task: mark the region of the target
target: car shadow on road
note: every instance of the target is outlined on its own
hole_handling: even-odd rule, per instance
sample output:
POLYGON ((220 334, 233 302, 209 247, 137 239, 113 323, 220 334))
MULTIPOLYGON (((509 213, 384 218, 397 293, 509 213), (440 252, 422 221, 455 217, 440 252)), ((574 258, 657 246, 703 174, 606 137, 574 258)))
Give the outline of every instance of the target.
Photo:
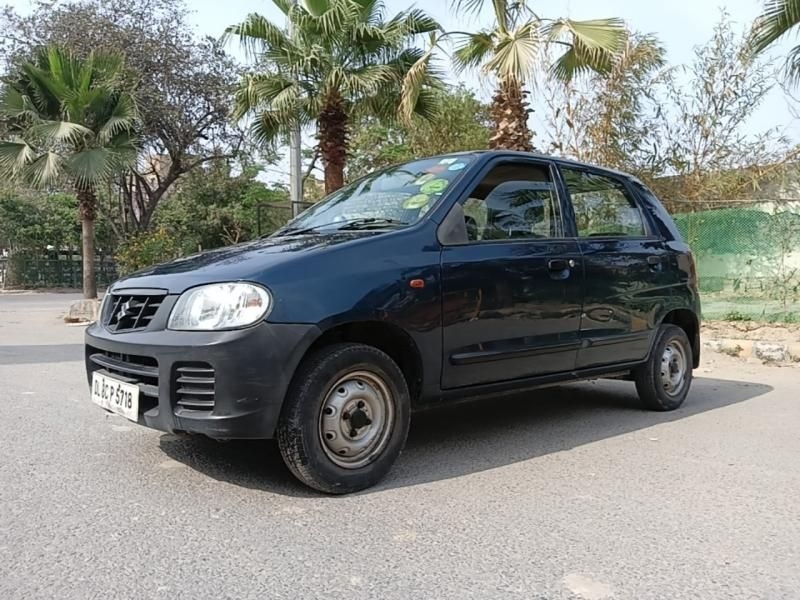
MULTIPOLYGON (((658 424, 676 421, 752 399, 769 392, 773 389, 770 385, 708 378, 695 378, 690 396, 680 409, 667 413, 645 411, 640 406, 633 384, 621 381, 593 381, 543 389, 527 394, 484 400, 434 409, 414 415, 406 449, 386 479, 377 486, 360 493, 368 494, 388 489, 434 482, 485 471, 644 429, 658 424)), ((221 443, 198 436, 163 435, 160 441, 161 449, 171 458, 215 479, 237 485, 289 496, 311 497, 317 495, 295 481, 282 462, 274 441, 235 441, 221 443)))

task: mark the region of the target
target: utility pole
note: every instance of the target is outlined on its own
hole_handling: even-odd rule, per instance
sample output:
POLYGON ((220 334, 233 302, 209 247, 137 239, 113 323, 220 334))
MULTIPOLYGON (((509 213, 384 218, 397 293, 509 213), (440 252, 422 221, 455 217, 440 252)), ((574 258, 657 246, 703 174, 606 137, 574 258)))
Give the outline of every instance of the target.
MULTIPOLYGON (((303 197, 301 150, 301 130, 298 119, 298 122, 292 125, 289 137, 289 158, 290 162, 289 167, 290 182, 289 186, 290 192, 290 198, 292 209, 292 216, 295 217, 301 212, 301 205, 303 197)), ((290 36, 292 32, 292 26, 291 19, 289 19, 288 26, 290 36)), ((297 4, 297 0, 291 2, 293 10, 297 4)))

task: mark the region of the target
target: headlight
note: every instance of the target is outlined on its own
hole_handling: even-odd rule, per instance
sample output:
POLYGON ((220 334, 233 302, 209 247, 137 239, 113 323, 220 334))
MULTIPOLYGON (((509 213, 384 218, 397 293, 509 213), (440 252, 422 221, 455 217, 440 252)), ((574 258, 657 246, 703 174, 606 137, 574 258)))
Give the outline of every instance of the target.
POLYGON ((240 328, 254 324, 266 315, 271 305, 271 297, 267 290, 259 286, 247 283, 222 283, 201 286, 187 290, 180 296, 171 313, 168 323, 168 328, 174 330, 208 331, 240 328))
POLYGON ((110 301, 111 295, 112 295, 110 285, 104 294, 99 307, 97 317, 97 321, 103 321, 104 312, 105 312, 107 305, 110 301))

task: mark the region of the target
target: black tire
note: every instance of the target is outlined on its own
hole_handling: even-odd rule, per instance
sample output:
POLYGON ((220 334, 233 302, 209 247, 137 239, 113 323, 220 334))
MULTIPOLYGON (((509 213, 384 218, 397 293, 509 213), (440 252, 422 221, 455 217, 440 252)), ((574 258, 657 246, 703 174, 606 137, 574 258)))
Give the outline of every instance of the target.
POLYGON ((674 325, 664 324, 658 329, 648 362, 634 370, 633 375, 639 397, 646 408, 657 411, 670 411, 679 408, 683 403, 689 391, 692 381, 693 355, 690 342, 684 330, 674 325), (674 383, 679 374, 672 372, 677 368, 672 361, 678 361, 682 363, 683 375, 678 383, 674 383))
MULTIPOLYGON (((373 486, 386 475, 400 454, 405 444, 410 424, 410 397, 406 381, 400 369, 388 355, 376 348, 361 344, 343 343, 325 347, 308 358, 301 364, 285 401, 277 429, 277 440, 283 460, 294 475, 305 484, 317 490, 332 494, 350 493, 373 486), (334 386, 341 392, 352 383, 364 389, 363 381, 358 377, 372 377, 376 383, 369 388, 375 397, 380 397, 386 408, 380 431, 370 432, 373 424, 361 425, 358 435, 363 431, 378 440, 374 450, 364 449, 361 458, 367 464, 342 466, 335 461, 349 459, 336 456, 329 442, 323 442, 323 408, 327 411, 324 415, 332 415, 334 410, 326 400, 335 399, 334 386)), ((346 407, 341 407, 338 424, 345 423, 346 407)), ((345 433, 341 435, 339 443, 346 443, 345 433)), ((347 402, 357 402, 357 390, 353 390, 355 398, 347 402)), ((360 411, 364 402, 360 402, 356 411, 360 411)), ((363 423, 366 413, 362 412, 360 418, 363 423)))

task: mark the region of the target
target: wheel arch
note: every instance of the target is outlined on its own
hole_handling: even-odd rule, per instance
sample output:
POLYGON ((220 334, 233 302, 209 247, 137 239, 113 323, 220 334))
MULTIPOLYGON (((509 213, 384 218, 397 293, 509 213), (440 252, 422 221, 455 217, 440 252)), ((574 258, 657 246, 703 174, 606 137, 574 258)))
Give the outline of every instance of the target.
POLYGON ((678 308, 668 311, 661 320, 661 324, 671 324, 679 327, 685 331, 691 345, 693 357, 693 368, 699 367, 701 349, 700 340, 700 323, 696 314, 691 310, 684 308, 678 308))
POLYGON ((368 321, 355 321, 337 324, 321 332, 305 351, 298 364, 298 368, 308 356, 329 345, 346 342, 365 344, 379 349, 392 358, 401 370, 408 385, 412 406, 420 399, 423 381, 423 363, 420 351, 412 337, 398 325, 385 321, 366 320, 368 321))

